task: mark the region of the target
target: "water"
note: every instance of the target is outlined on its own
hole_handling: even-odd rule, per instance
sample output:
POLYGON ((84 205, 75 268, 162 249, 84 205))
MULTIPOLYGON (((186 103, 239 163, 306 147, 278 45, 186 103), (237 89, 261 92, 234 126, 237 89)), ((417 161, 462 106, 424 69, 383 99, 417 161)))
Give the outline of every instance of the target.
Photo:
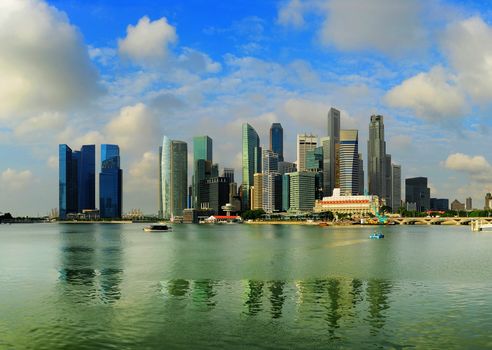
POLYGON ((34 225, 0 225, 0 349, 63 349, 232 348, 306 348, 424 349, 437 348, 492 348, 492 233, 471 233, 468 227, 410 226, 383 227, 385 238, 379 241, 367 238, 376 229, 368 227, 325 228, 304 226, 234 225, 175 225, 172 233, 144 233, 141 225, 94 225, 38 224, 34 225))

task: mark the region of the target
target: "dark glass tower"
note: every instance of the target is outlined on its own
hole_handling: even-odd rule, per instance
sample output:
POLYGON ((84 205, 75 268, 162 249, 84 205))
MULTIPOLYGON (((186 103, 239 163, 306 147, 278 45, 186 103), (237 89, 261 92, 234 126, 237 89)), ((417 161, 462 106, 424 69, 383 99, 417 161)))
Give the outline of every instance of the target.
POLYGON ((99 174, 100 210, 100 214, 101 218, 121 218, 122 214, 122 171, 120 167, 120 161, 119 148, 117 145, 101 144, 101 173, 99 174))
POLYGON ((273 123, 270 129, 270 150, 278 154, 278 160, 280 161, 284 161, 283 152, 283 129, 280 123, 273 123))
POLYGON ((79 153, 79 156, 77 168, 78 176, 78 207, 79 211, 86 209, 96 209, 95 200, 95 145, 83 145, 79 153))
POLYGON ((85 209, 95 209, 95 145, 83 145, 80 151, 73 151, 67 144, 59 144, 59 211, 61 219, 66 219, 67 214, 80 212, 85 209))

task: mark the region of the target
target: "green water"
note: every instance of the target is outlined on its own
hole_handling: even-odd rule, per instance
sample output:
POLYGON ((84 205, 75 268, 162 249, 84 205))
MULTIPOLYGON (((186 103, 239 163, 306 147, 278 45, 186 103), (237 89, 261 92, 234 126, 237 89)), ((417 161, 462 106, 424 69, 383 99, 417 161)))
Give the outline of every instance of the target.
POLYGON ((363 227, 325 228, 304 226, 202 225, 175 225, 172 233, 144 233, 141 225, 88 225, 38 224, 34 225, 0 225, 0 349, 140 349, 293 348, 316 349, 321 348, 416 349, 492 348, 492 233, 471 233, 468 227, 410 226, 383 227, 385 238, 381 240, 368 239, 374 228, 363 227))

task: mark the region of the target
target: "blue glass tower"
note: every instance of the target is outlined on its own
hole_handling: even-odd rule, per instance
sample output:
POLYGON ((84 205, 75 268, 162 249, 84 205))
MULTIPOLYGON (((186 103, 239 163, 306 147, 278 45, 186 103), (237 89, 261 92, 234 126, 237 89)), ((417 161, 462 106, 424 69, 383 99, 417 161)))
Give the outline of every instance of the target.
POLYGON ((279 158, 279 161, 284 161, 283 152, 283 129, 280 123, 273 123, 270 129, 270 150, 278 154, 279 158))
POLYGON ((77 163, 78 183, 78 207, 79 211, 86 209, 96 209, 95 200, 95 145, 85 145, 81 147, 80 152, 75 152, 79 154, 77 163))
POLYGON ((122 214, 122 171, 120 167, 119 145, 101 144, 101 172, 99 176, 100 208, 100 214, 101 218, 121 218, 122 214))
POLYGON ((83 145, 80 151, 73 151, 67 144, 59 144, 59 214, 61 219, 66 219, 67 214, 80 212, 85 209, 95 209, 95 145, 83 145))

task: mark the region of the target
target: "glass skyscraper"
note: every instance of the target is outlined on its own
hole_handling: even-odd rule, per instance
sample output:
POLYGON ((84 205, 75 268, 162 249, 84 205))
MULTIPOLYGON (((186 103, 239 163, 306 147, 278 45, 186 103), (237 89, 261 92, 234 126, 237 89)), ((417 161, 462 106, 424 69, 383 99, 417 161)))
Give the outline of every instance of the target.
POLYGON ((66 219, 67 214, 80 212, 85 209, 95 209, 95 145, 83 145, 80 151, 73 151, 67 144, 59 144, 59 214, 61 219, 66 219))
POLYGON ((279 155, 278 156, 279 161, 283 161, 284 160, 283 153, 283 129, 280 123, 272 123, 272 125, 270 129, 270 150, 279 155))
POLYGON ((260 144, 260 139, 255 129, 247 123, 242 124, 242 163, 243 177, 242 194, 243 208, 250 208, 250 188, 254 182, 254 174, 261 172, 261 159, 262 154, 260 144))
POLYGON ((323 172, 323 190, 324 196, 331 196, 334 188, 340 186, 339 181, 339 152, 340 130, 340 111, 334 108, 330 108, 327 119, 327 132, 328 136, 322 139, 321 143, 323 147, 323 155, 324 159, 323 172))
MULTIPOLYGON (((369 129, 368 150, 368 162, 367 166, 368 172, 368 193, 371 195, 376 195, 381 199, 391 198, 391 188, 388 188, 388 183, 391 184, 391 159, 386 153, 386 144, 384 134, 384 117, 380 115, 372 115, 370 119, 369 129)), ((387 201, 386 204, 390 205, 391 201, 387 201)))
POLYGON ((100 214, 101 218, 121 218, 122 214, 122 171, 120 167, 120 158, 119 145, 103 144, 101 146, 101 171, 99 175, 99 186, 100 214))
POLYGON ((343 195, 355 195, 359 194, 359 169, 358 134, 358 130, 340 130, 340 146, 339 151, 340 157, 339 163, 340 171, 340 193, 343 195))
POLYGON ((209 168, 212 166, 213 158, 213 142, 210 137, 205 135, 206 136, 195 136, 193 139, 193 165, 192 188, 192 208, 198 209, 201 201, 200 196, 200 184, 210 177, 205 174, 205 168, 209 168))
POLYGON ((160 149, 160 203, 160 208, 159 212, 161 217, 165 219, 169 219, 175 216, 183 216, 183 210, 187 208, 188 172, 188 164, 187 143, 182 141, 170 140, 167 136, 163 136, 163 145, 160 149))

